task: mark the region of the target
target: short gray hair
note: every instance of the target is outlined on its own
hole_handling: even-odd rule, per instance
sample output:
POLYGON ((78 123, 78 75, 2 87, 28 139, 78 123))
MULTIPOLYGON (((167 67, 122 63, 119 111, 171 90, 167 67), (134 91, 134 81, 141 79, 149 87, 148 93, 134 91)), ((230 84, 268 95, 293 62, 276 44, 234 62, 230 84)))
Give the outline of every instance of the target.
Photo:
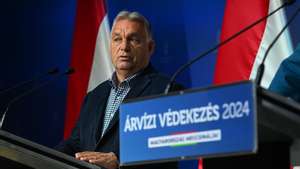
POLYGON ((124 11, 120 11, 116 17, 113 22, 113 24, 112 28, 113 28, 116 22, 121 20, 125 20, 136 21, 142 24, 143 24, 143 25, 146 30, 146 32, 149 38, 152 39, 151 25, 150 25, 148 21, 144 16, 137 12, 124 11))

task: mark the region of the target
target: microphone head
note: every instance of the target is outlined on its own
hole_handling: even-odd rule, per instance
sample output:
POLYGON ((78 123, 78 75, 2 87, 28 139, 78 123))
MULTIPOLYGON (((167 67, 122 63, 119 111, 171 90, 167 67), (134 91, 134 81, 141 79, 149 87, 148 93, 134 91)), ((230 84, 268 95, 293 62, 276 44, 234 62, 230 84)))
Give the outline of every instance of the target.
POLYGON ((72 68, 68 68, 64 73, 66 75, 70 75, 74 73, 75 71, 75 69, 71 67, 72 68))
POLYGON ((58 73, 59 73, 59 69, 56 67, 52 69, 47 72, 47 74, 54 75, 58 73))

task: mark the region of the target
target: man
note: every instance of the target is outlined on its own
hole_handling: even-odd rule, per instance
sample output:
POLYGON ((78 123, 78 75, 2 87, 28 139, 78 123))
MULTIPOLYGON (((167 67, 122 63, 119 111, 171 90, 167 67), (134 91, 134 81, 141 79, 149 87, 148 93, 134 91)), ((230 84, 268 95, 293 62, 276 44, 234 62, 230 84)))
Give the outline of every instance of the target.
POLYGON ((296 101, 300 102, 300 84, 299 86, 300 80, 300 45, 299 43, 293 54, 284 60, 281 64, 277 72, 270 85, 269 90, 291 98, 296 101))
MULTIPOLYGON (((74 155, 79 160, 85 161, 110 169, 114 169, 119 167, 118 161, 119 155, 119 138, 118 107, 124 99, 127 99, 164 93, 163 92, 169 79, 156 72, 149 62, 155 46, 151 33, 149 23, 143 16, 136 12, 121 11, 117 16, 113 24, 111 36, 110 51, 113 64, 115 68, 115 72, 110 80, 106 81, 98 86, 87 95, 83 103, 79 119, 70 137, 59 145, 57 149, 70 155, 74 155)), ((176 163, 167 163, 158 165, 135 166, 138 168, 167 168, 169 169, 178 167, 176 163)), ((179 89, 180 85, 175 85, 173 89, 179 89)))

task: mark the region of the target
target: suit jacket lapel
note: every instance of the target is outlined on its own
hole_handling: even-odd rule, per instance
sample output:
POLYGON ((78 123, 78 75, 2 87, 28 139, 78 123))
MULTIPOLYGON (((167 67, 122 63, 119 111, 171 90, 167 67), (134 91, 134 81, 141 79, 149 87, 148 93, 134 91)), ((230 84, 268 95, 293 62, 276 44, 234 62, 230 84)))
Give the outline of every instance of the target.
POLYGON ((100 87, 98 94, 97 92, 96 100, 95 98, 96 103, 95 103, 97 106, 95 110, 97 115, 95 118, 96 124, 95 136, 96 142, 98 142, 101 136, 103 124, 103 120, 108 99, 111 88, 111 87, 108 81, 101 89, 100 87))

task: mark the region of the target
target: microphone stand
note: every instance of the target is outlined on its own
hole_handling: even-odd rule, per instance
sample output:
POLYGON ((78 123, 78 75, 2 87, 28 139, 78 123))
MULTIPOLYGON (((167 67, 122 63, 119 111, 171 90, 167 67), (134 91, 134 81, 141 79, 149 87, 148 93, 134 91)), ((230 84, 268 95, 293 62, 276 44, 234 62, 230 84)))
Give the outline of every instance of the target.
MULTIPOLYGON (((15 97, 11 100, 10 100, 5 109, 5 111, 4 111, 0 121, 0 128, 1 130, 7 113, 11 105, 25 96, 35 91, 36 90, 41 88, 54 81, 55 80, 57 79, 55 78, 52 79, 41 84, 15 97)), ((69 75, 73 73, 74 73, 74 69, 73 68, 69 68, 68 70, 63 73, 57 76, 59 76, 59 77, 63 75, 69 75)))

